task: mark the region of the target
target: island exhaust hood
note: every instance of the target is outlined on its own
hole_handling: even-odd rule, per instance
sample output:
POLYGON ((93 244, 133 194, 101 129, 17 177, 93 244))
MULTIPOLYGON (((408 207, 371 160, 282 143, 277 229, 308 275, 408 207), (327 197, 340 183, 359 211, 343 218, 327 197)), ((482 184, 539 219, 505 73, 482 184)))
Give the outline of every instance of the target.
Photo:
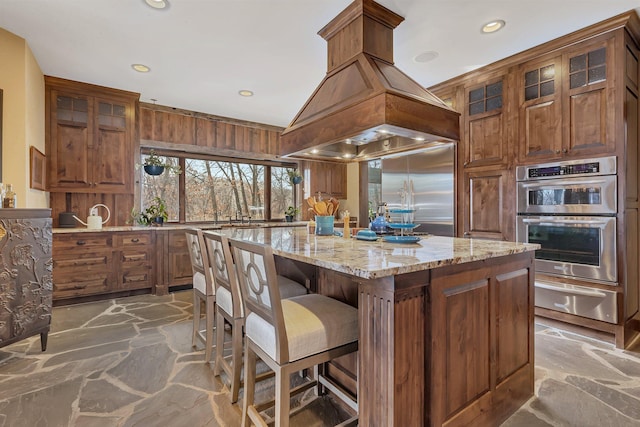
POLYGON ((317 33, 328 42, 328 67, 326 76, 281 136, 281 155, 288 157, 326 159, 349 161, 367 159, 435 144, 459 140, 459 114, 393 65, 393 30, 405 19, 371 0, 356 0, 317 33))

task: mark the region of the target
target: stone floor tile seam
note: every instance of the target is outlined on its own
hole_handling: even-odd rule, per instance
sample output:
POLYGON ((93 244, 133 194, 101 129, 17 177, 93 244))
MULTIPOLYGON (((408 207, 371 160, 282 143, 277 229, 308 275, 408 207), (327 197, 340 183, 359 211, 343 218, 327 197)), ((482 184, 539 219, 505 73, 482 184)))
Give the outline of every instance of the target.
MULTIPOLYGON (((622 371, 615 366, 603 357, 590 351, 589 354, 591 354, 593 358, 597 360, 605 366, 621 375, 628 379, 628 381, 633 383, 639 381, 640 377, 634 377, 627 374, 622 371)), ((596 379, 596 376, 591 378, 596 379)))

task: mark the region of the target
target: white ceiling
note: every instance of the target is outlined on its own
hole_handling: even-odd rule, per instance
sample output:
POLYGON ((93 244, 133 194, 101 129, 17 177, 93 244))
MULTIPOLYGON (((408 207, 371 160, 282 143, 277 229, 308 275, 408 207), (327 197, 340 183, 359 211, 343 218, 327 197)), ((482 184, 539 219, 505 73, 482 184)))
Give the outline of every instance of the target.
MULTIPOLYGON (((141 100, 206 113, 281 126, 289 123, 326 73, 326 42, 316 33, 349 4, 351 0, 172 0, 168 10, 152 10, 141 0, 0 0, 0 27, 26 39, 44 74, 141 93, 141 100), (151 68, 151 73, 141 74, 131 69, 133 63, 143 63, 151 68), (251 89, 256 95, 248 99, 238 95, 240 89, 251 89)), ((381 4, 406 18, 394 32, 394 56, 397 67, 426 87, 634 8, 640 13, 640 0, 378 0, 381 4), (480 25, 495 19, 504 19, 507 24, 503 30, 491 35, 480 34, 480 25), (424 51, 436 51, 440 55, 431 62, 417 63, 412 59, 424 51)))

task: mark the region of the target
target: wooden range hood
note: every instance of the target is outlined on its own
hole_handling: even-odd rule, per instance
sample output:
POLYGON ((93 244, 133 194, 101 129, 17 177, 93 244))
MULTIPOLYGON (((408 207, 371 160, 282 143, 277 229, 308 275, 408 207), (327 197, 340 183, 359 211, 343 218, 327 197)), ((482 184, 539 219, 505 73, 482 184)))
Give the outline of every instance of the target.
POLYGON ((393 30, 405 19, 371 0, 356 0, 317 33, 328 42, 328 67, 326 76, 288 127, 283 131, 281 141, 281 155, 305 158, 338 159, 348 161, 379 157, 384 155, 416 148, 438 141, 449 142, 459 140, 459 114, 393 65, 393 30))

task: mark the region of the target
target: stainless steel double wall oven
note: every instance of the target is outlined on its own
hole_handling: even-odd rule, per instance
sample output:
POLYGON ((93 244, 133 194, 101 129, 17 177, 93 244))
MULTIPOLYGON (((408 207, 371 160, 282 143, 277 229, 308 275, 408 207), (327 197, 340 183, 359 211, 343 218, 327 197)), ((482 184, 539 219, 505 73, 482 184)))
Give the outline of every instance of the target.
POLYGON ((536 281, 536 306, 617 324, 616 291, 610 288, 618 285, 617 259, 616 254, 617 172, 616 157, 609 157, 517 167, 516 171, 517 185, 517 219, 516 236, 518 241, 541 244, 541 249, 536 252, 536 272, 544 274, 536 281))

